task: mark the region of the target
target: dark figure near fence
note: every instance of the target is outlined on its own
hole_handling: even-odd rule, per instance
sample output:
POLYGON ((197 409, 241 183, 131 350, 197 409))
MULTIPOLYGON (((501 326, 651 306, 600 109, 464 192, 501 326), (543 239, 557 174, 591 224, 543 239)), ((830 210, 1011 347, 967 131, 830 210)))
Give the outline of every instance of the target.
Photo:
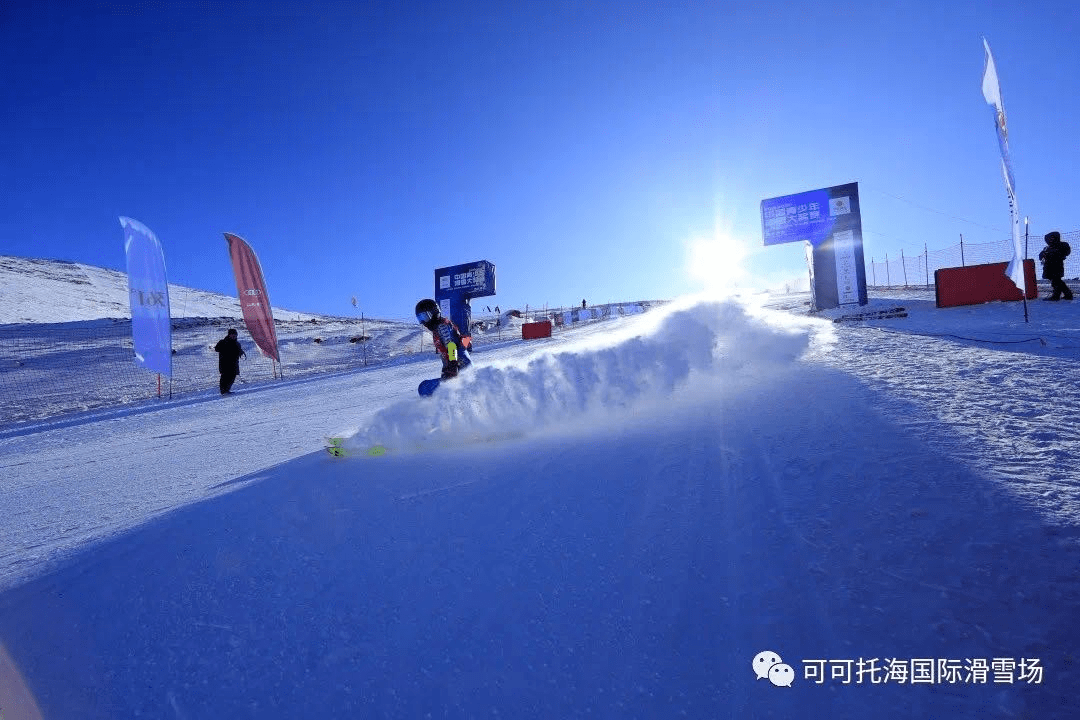
POLYGON ((1068 301, 1073 299, 1072 290, 1063 282, 1064 272, 1064 261, 1071 251, 1070 245, 1062 240, 1059 231, 1053 231, 1045 235, 1046 246, 1038 255, 1043 264, 1043 278, 1050 280, 1053 291, 1051 296, 1043 299, 1050 301, 1057 301, 1063 298, 1068 301))
POLYGON ((587 306, 586 301, 584 298, 582 301, 582 309, 586 309, 587 306))
POLYGON ((219 355, 219 365, 220 379, 219 388, 222 395, 231 393, 231 388, 240 371, 239 366, 240 357, 246 357, 246 353, 242 348, 238 340, 238 334, 236 329, 230 329, 225 337, 216 344, 214 348, 219 355))

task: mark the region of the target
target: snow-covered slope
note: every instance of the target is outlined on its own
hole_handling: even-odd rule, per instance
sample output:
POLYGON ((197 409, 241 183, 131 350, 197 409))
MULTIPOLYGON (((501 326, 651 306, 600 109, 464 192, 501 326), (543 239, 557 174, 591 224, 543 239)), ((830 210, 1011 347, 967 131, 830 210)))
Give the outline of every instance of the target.
MULTIPOLYGON (((130 318, 127 274, 119 271, 72 262, 5 256, 0 256, 0 324, 17 323, 59 323, 111 318, 130 318)), ((170 284, 169 289, 171 311, 173 318, 218 317, 240 318, 241 314, 238 298, 170 284)), ((274 308, 275 319, 285 321, 313 319, 318 316, 274 308)))
POLYGON ((1027 325, 1016 303, 938 311, 924 295, 875 299, 875 307, 906 306, 909 317, 853 323, 806 317, 800 297, 774 299, 792 312, 770 313, 729 301, 677 303, 640 317, 586 324, 537 342, 505 341, 478 354, 475 372, 423 401, 414 388, 438 361, 427 356, 331 376, 265 383, 228 398, 200 396, 0 433, 0 706, 43 717, 595 718, 1074 718, 1080 547, 1080 389, 1072 382, 1080 305, 1038 302, 1027 325), (394 451, 380 458, 330 458, 321 448, 327 435, 345 431, 354 443, 389 440, 394 451), (779 655, 796 673, 790 688, 755 674, 752 660, 764 650, 779 655))

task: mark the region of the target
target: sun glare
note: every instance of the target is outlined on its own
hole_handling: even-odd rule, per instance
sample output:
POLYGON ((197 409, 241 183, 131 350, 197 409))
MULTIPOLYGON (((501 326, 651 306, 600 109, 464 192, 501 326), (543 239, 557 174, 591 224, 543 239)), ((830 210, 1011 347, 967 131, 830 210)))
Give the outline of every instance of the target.
POLYGON ((686 270, 691 280, 700 285, 703 290, 714 292, 732 291, 747 284, 749 277, 745 263, 750 251, 747 242, 739 238, 728 228, 724 228, 718 224, 710 236, 692 238, 686 242, 686 270))

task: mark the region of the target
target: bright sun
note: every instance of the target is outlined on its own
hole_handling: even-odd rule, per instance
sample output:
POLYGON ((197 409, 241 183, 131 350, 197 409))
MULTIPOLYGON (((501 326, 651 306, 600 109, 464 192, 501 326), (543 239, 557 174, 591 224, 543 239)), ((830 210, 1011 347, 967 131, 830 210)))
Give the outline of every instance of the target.
POLYGON ((686 270, 690 278, 701 285, 704 290, 713 291, 723 291, 732 290, 748 281, 748 275, 745 265, 749 252, 746 243, 735 236, 730 229, 723 227, 718 223, 710 236, 697 236, 686 241, 686 270))

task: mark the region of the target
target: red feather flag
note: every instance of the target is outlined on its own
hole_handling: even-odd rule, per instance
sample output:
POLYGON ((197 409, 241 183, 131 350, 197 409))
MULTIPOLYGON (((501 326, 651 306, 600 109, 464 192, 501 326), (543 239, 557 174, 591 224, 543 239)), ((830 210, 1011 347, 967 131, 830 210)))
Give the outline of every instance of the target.
POLYGON ((238 294, 246 327, 253 340, 263 354, 277 362, 280 362, 270 300, 266 288, 260 263, 256 255, 247 242, 238 236, 224 232, 228 245, 237 285, 238 294))

